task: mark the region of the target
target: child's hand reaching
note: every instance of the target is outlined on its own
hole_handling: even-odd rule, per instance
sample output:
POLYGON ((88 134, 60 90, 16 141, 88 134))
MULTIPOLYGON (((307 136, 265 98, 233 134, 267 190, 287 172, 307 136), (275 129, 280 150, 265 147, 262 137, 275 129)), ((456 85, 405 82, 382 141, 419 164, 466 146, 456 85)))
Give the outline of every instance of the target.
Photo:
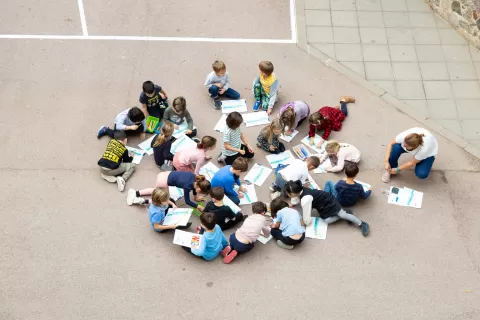
POLYGON ((239 189, 240 192, 246 193, 247 191, 245 187, 244 186, 240 186, 239 189))
POLYGON ((140 135, 140 139, 143 140, 146 138, 146 134, 145 133, 141 133, 140 135))
POLYGON ((276 150, 276 146, 275 148, 272 144, 269 148, 269 150, 273 152, 274 151, 276 150))
POLYGON ((320 149, 323 143, 324 143, 324 139, 320 139, 318 143, 317 141, 316 147, 320 149))
POLYGON ((132 157, 133 158, 135 154, 134 152, 130 152, 129 154, 131 158, 132 157))
POLYGON ((187 135, 192 133, 192 130, 186 130, 186 132, 185 132, 187 135))
POLYGON ((238 196, 240 199, 244 198, 244 194, 243 193, 239 193, 238 196))
POLYGON ((314 137, 311 137, 309 141, 309 145, 312 146, 313 146, 314 142, 314 137))
POLYGON ((272 112, 273 109, 272 108, 268 108, 266 112, 268 116, 270 116, 272 112))

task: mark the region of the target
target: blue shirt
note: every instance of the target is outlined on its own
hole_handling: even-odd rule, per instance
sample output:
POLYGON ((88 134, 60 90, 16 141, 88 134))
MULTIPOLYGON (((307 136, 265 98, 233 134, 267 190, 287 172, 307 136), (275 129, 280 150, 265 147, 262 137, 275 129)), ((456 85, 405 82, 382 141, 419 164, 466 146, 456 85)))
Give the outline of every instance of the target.
POLYGON ((237 197, 238 195, 234 188, 234 184, 241 185, 239 177, 235 177, 231 170, 231 166, 229 165, 222 168, 218 171, 214 175, 211 181, 211 188, 217 187, 221 187, 224 189, 225 195, 237 197))
POLYGON ((371 193, 371 189, 365 192, 362 185, 358 183, 353 184, 349 184, 344 180, 339 180, 335 186, 335 190, 337 191, 337 199, 340 204, 345 207, 352 206, 356 204, 358 198, 367 199, 371 193))
POLYGON ((191 251, 194 255, 202 257, 206 260, 212 260, 216 258, 221 250, 223 250, 228 244, 228 243, 221 229, 217 224, 212 232, 205 231, 203 234, 203 238, 198 248, 192 248, 191 251))
POLYGON ((162 206, 155 206, 154 204, 150 204, 148 211, 149 213, 149 218, 153 229, 158 232, 163 232, 163 230, 159 230, 154 227, 154 224, 163 224, 167 210, 168 210, 168 205, 162 206))
POLYGON ((305 233, 305 228, 301 224, 301 217, 298 211, 287 207, 277 212, 277 216, 276 221, 280 223, 280 228, 282 231, 282 235, 285 237, 305 233))

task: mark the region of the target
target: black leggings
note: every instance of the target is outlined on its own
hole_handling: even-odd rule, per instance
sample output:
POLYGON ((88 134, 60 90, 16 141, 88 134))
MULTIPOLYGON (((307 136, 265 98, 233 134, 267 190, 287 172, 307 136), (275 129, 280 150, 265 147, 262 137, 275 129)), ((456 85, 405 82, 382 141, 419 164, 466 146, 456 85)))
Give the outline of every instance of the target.
MULTIPOLYGON (((124 131, 128 136, 137 135, 138 135, 144 132, 143 124, 139 124, 138 128, 135 130, 124 130, 124 131)), ((109 129, 111 128, 107 127, 106 132, 107 135, 113 139, 114 137, 114 133, 117 131, 121 131, 116 129, 116 125, 114 125, 114 129, 109 129)))
POLYGON ((282 230, 281 230, 278 228, 272 228, 271 230, 271 234, 273 238, 282 242, 287 245, 296 245, 302 243, 305 238, 305 233, 303 233, 301 238, 297 240, 295 239, 293 239, 288 236, 286 236, 286 237, 282 235, 282 230))
POLYGON ((243 214, 240 212, 235 215, 235 220, 230 219, 228 222, 225 222, 224 218, 223 221, 217 221, 217 223, 223 231, 233 227, 240 222, 243 221, 243 214))
POLYGON ((246 154, 242 155, 239 153, 236 154, 231 156, 227 156, 225 159, 225 163, 228 165, 232 165, 236 158, 237 159, 239 157, 243 157, 249 159, 253 158, 254 157, 254 153, 249 151, 247 146, 246 146, 243 144, 242 144, 240 149, 245 151, 245 153, 246 154))

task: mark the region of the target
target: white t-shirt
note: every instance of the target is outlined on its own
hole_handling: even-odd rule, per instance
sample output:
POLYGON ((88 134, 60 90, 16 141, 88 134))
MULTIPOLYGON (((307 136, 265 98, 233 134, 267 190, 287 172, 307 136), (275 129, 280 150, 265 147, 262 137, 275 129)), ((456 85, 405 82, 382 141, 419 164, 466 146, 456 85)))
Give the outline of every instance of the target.
POLYGON ((305 184, 308 177, 308 168, 307 163, 299 159, 295 159, 285 168, 280 171, 280 172, 282 176, 287 182, 291 180, 294 181, 300 180, 303 184, 305 184))
POLYGON ((409 153, 413 153, 415 158, 420 161, 432 156, 436 156, 438 153, 438 144, 436 138, 427 130, 423 128, 411 128, 401 133, 396 136, 396 143, 400 143, 405 151, 409 153), (410 151, 406 149, 404 145, 404 141, 405 137, 412 133, 423 134, 423 145, 421 145, 417 148, 410 151))

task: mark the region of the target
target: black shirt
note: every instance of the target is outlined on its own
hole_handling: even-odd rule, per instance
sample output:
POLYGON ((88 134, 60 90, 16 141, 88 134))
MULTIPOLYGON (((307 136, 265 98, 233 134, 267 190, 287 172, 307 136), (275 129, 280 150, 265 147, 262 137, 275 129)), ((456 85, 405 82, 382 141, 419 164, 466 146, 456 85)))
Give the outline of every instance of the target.
POLYGON ((151 116, 156 117, 162 120, 164 112, 168 105, 165 100, 162 99, 160 92, 163 89, 159 86, 155 85, 154 88, 154 92, 152 97, 148 97, 145 92, 140 93, 139 102, 146 105, 148 114, 151 116))
POLYGON ((108 144, 104 153, 102 157, 98 162, 99 166, 110 169, 117 169, 122 161, 125 162, 132 162, 133 158, 129 156, 129 153, 125 146, 119 141, 113 138, 108 144))
POLYGON ((154 146, 156 140, 158 136, 157 134, 153 140, 152 138, 151 147, 153 148, 154 158, 157 165, 157 166, 161 166, 168 160, 173 161, 173 159, 174 155, 170 152, 172 143, 176 140, 173 136, 168 140, 162 144, 155 147, 154 146))
POLYGON ((220 206, 216 206, 213 202, 214 201, 209 201, 206 206, 204 210, 206 212, 210 212, 215 213, 216 220, 216 224, 220 225, 220 226, 225 224, 225 220, 226 218, 231 219, 235 218, 235 214, 230 207, 229 207, 225 205, 220 206))
POLYGON ((305 188, 304 186, 300 199, 308 195, 312 196, 313 199, 312 204, 312 209, 316 209, 320 215, 321 218, 324 219, 337 215, 342 208, 341 206, 332 194, 320 190, 305 188))

